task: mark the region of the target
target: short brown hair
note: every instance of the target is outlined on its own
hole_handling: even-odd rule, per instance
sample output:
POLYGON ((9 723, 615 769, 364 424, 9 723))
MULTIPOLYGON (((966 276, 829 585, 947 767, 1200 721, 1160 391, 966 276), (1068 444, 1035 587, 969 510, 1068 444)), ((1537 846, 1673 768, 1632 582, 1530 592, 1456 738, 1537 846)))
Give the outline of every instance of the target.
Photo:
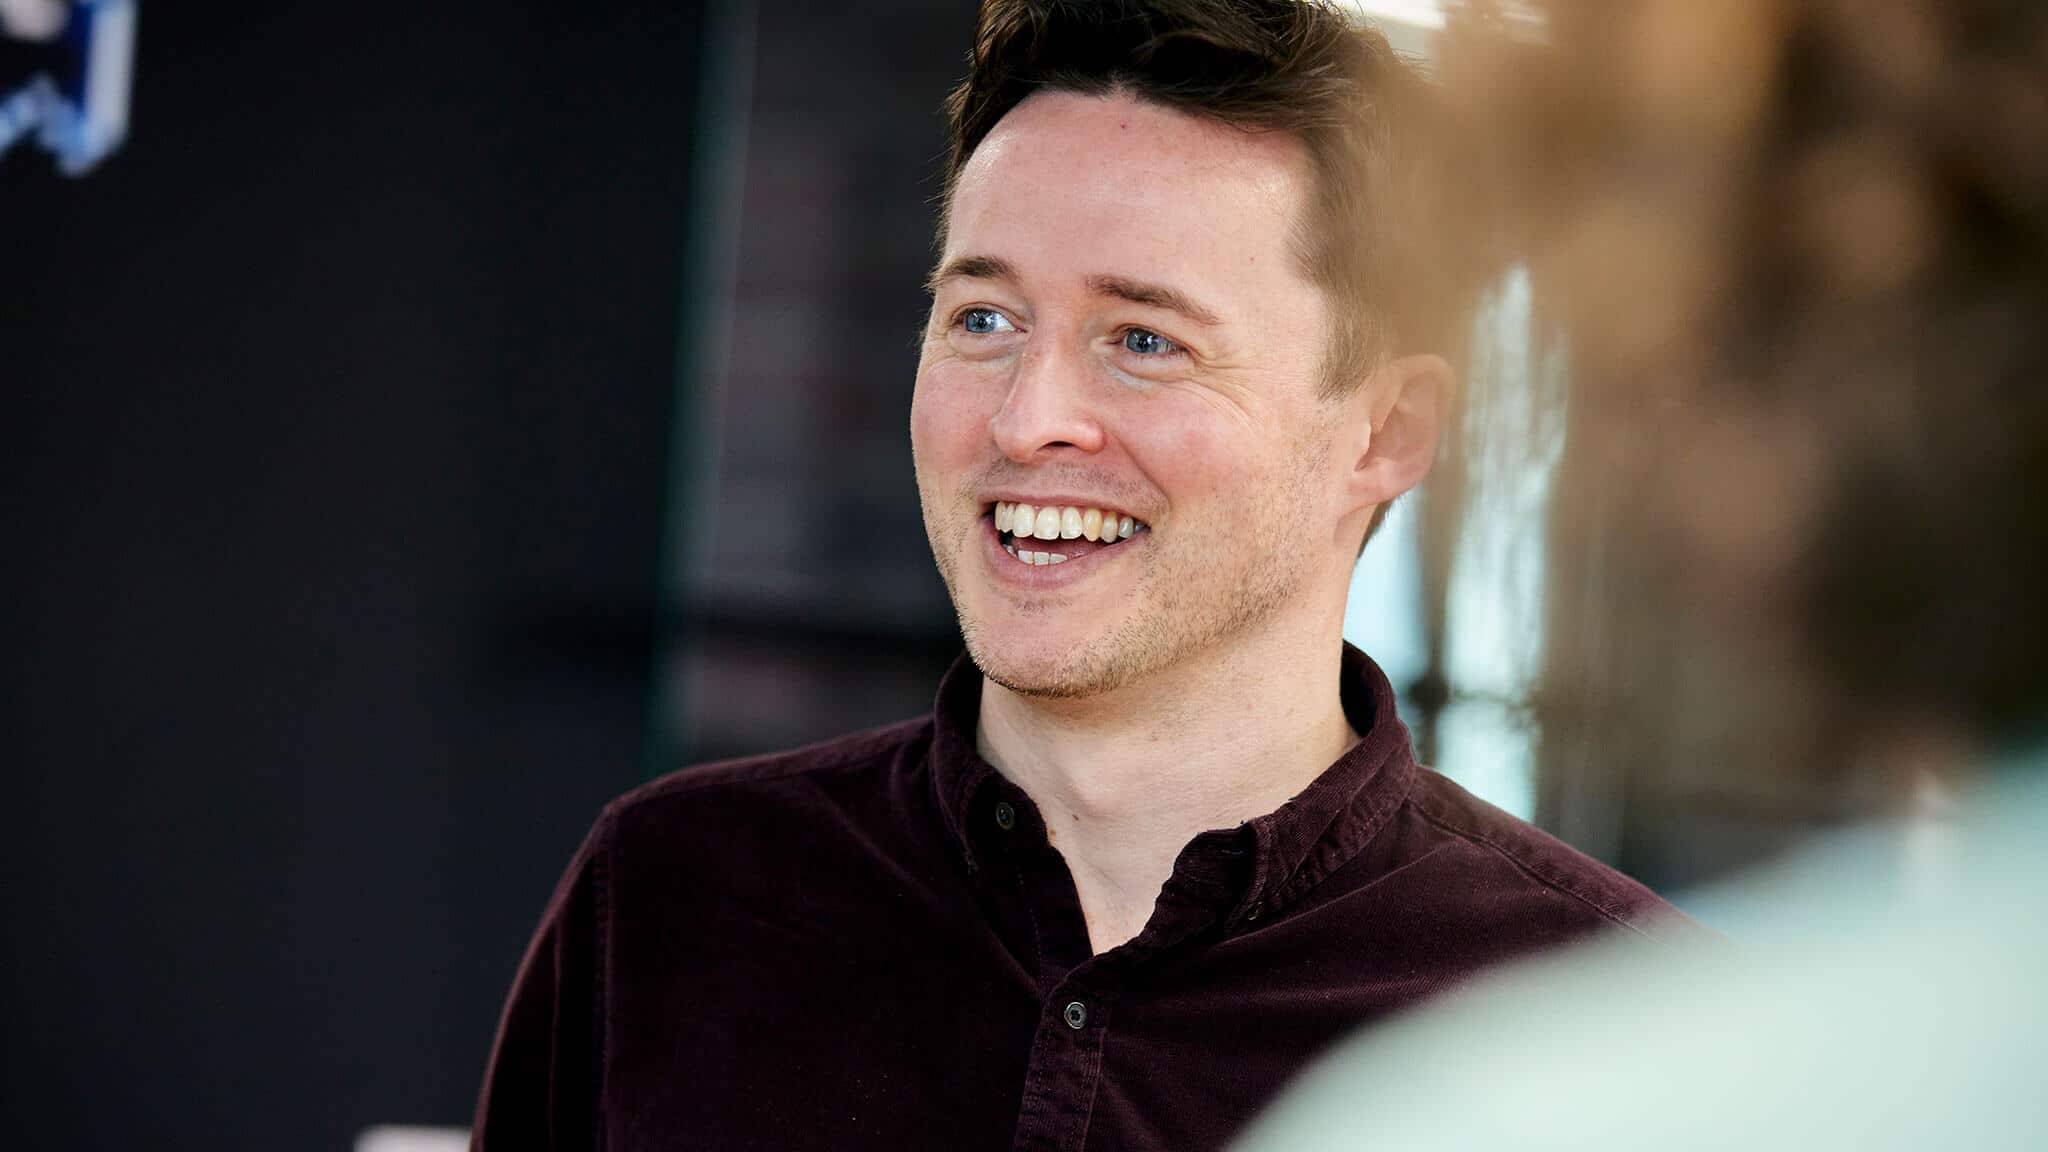
POLYGON ((1414 213, 1428 199, 1412 163, 1420 154, 1425 83, 1379 33, 1318 0, 983 0, 968 76, 945 100, 950 150, 944 201, 950 206, 954 184, 976 147, 1008 112, 1035 91, 1050 90, 1096 95, 1121 93, 1249 130, 1294 132, 1304 143, 1316 174, 1312 202, 1297 228, 1297 253, 1308 276, 1331 295, 1333 332, 1322 379, 1324 396, 1342 395, 1365 377, 1378 359, 1403 350, 1441 350, 1420 305, 1431 295, 1418 289, 1431 273, 1413 255, 1414 213))

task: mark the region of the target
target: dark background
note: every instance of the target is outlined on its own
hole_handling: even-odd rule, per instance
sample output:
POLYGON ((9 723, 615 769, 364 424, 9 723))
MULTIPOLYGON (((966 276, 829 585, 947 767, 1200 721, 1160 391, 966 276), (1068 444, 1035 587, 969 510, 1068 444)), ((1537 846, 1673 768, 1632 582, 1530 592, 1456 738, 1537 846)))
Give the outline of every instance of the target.
POLYGON ((7 949, 0 991, 0 1148, 344 1148, 368 1123, 465 1123, 503 991, 555 875, 602 801, 641 779, 703 21, 692 4, 457 3, 393 6, 144 4, 129 145, 86 179, 65 180, 29 148, 0 159, 0 459, 5 459, 3 828, 0 837, 7 949))

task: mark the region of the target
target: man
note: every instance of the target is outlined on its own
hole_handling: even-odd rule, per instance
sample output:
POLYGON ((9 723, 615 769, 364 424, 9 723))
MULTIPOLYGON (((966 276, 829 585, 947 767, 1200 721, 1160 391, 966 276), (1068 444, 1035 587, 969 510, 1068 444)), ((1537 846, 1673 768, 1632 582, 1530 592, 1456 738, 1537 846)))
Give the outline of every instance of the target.
POLYGON ((1219 1147, 1307 1060, 1338 1036, 1501 960, 1607 928, 1658 933, 1654 895, 1416 766, 1386 678, 1339 636, 1350 572, 1376 514, 1421 478, 1433 456, 1449 368, 1414 346, 1397 303, 1423 294, 1424 270, 1397 260, 1406 190, 1395 110, 1413 99, 1412 80, 1383 43, 1324 8, 1275 0, 1079 4, 992 0, 983 7, 970 76, 949 102, 953 160, 912 415, 912 445, 929 538, 968 644, 927 717, 792 753, 694 769, 654 783, 610 806, 563 880, 511 995, 477 1118, 478 1147, 1205 1149, 1219 1147))

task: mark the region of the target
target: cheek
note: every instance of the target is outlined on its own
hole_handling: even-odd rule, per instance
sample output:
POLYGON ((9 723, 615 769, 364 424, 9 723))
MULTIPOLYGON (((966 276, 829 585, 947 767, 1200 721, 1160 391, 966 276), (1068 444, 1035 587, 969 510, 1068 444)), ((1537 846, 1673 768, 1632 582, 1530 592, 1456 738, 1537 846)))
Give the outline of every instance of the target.
POLYGON ((1252 431, 1195 394, 1155 394, 1131 397, 1131 402, 1119 406, 1113 432, 1143 471, 1161 488, 1169 500, 1208 500, 1239 488, 1247 475, 1249 459, 1255 455, 1252 431))
POLYGON ((989 423, 993 414, 988 408, 989 389, 975 386, 975 381, 957 365, 942 364, 920 367, 911 404, 911 436, 914 460, 921 473, 930 470, 950 471, 971 465, 989 451, 989 423))

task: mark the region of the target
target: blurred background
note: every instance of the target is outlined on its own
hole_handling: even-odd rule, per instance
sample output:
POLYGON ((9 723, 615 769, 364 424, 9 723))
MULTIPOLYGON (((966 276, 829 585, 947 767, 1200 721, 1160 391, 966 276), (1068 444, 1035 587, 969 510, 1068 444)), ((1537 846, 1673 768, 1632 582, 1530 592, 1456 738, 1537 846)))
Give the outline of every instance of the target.
MULTIPOLYGON (((557 873, 605 799, 680 764, 783 747, 922 712, 958 643, 926 546, 907 451, 907 415, 943 149, 938 101, 961 72, 974 12, 963 0, 570 6, 464 0, 367 14, 325 6, 77 5, 66 34, 29 0, 7 0, 0 124, 0 580, 4 1078, 0 1078, 0 1147, 345 1147, 370 1125, 466 1123, 504 991, 557 873), (79 124, 48 128, 88 66, 133 68, 79 124), (127 57, 78 40, 87 8, 132 13, 127 57)), ((1684 341, 1723 280, 1700 254, 1733 225, 1673 189, 1724 189, 1761 154, 1757 93, 1803 73, 1762 3, 1717 21, 1693 3, 1570 4, 1562 21, 1517 4, 1354 3, 1467 96, 1457 129, 1492 215, 1459 224, 1492 246, 1466 333, 1464 405, 1430 483, 1399 505, 1359 566, 1345 632, 1388 668, 1424 758, 1473 790, 1671 894, 1769 859, 1814 831, 1903 807, 1939 822, 1941 729, 1838 707, 1773 615, 1815 492, 1811 426, 1700 402, 1684 341), (1637 63, 1562 83, 1540 61, 1552 41, 1637 63), (1631 207, 1582 195, 1598 172, 1657 176, 1631 207), (1557 101, 1503 100, 1505 77, 1557 101)), ((1860 136, 1861 148, 1785 167, 1807 203, 1863 205, 1843 235, 1808 221, 1834 284, 1913 273, 1854 253, 1913 251, 1912 150, 1860 136)), ((2040 87, 2016 82, 1955 115, 2000 129, 1982 147, 2039 166, 2048 123, 2040 87)), ((1848 630, 1904 620, 1942 576, 1934 563, 1911 582, 1849 608, 1848 630)), ((1935 30, 1893 19, 1870 59, 1916 61, 1935 30)), ((2048 68, 2048 37, 2013 51, 2048 68)))

